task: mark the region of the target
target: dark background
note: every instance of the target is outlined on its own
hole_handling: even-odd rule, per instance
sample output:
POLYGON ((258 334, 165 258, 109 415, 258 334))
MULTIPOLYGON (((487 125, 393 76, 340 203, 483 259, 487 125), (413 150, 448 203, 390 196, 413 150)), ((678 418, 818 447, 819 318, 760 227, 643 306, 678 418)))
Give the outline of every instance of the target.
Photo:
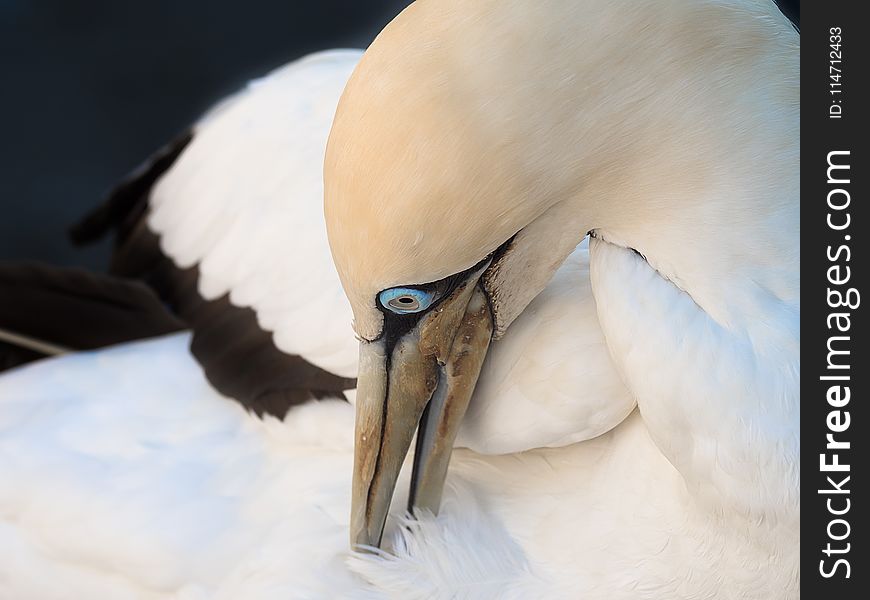
POLYGON ((196 119, 213 102, 243 86, 246 81, 311 51, 339 47, 365 48, 375 36, 410 0, 141 0, 0 0, 0 207, 0 259, 33 258, 59 264, 102 268, 108 259, 109 243, 83 249, 73 247, 66 239, 66 229, 99 200, 125 174, 196 119))
MULTIPOLYGON (((85 249, 73 248, 66 239, 66 229, 99 200, 112 185, 155 150, 185 128, 216 100, 240 88, 248 80, 311 51, 336 47, 364 47, 411 0, 139 0, 0 0, 0 255, 0 259, 31 258, 59 264, 103 268, 109 252, 109 242, 85 249)), ((787 13, 796 14, 797 0, 782 1, 787 13)))

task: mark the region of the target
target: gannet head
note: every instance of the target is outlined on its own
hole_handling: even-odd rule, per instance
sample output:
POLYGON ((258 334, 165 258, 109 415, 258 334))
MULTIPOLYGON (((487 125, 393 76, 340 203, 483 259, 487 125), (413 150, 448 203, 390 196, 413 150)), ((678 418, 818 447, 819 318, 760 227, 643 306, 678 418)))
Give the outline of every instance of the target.
MULTIPOLYGON (((697 201, 708 171, 716 168, 716 149, 697 130, 686 82, 717 82, 718 47, 745 47, 747 35, 758 42, 766 24, 749 24, 746 32, 718 31, 685 0, 662 3, 484 1, 470 4, 453 0, 417 1, 396 18, 369 48, 346 87, 330 135, 324 169, 326 223, 335 264, 353 310, 360 347, 351 543, 378 546, 400 468, 418 427, 410 507, 437 510, 453 442, 491 340, 499 337, 547 283, 560 264, 591 228, 606 228, 614 238, 647 245, 664 264, 690 274, 695 265, 661 242, 674 227, 698 236, 696 225, 721 210, 713 201, 703 206, 697 201), (651 42, 677 37, 687 26, 692 33, 677 48, 692 60, 655 55, 651 42), (636 36, 607 36, 608 26, 636 36), (695 145, 684 144, 689 131, 695 145)), ((702 301, 708 288, 696 286, 702 301)), ((725 89, 719 99, 731 102, 725 89)))

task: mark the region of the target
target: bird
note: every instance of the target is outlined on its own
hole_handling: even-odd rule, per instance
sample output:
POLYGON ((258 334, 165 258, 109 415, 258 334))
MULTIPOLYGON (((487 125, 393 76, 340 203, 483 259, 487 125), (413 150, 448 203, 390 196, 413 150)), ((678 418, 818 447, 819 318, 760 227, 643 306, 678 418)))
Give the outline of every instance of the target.
MULTIPOLYGON (((351 405, 339 399, 298 403, 278 419, 236 421, 243 409, 220 401, 187 357, 184 333, 89 354, 72 354, 11 371, 0 380, 4 455, 3 492, 4 544, 26 566, 59 566, 64 551, 80 584, 141 594, 238 595, 245 589, 308 598, 368 592, 386 597, 789 598, 798 597, 799 275, 797 165, 798 36, 770 2, 712 0, 467 3, 419 0, 387 26, 356 66, 338 105, 324 164, 325 229, 361 349, 352 435, 351 405), (571 304, 593 302, 606 353, 637 406, 585 441, 563 436, 551 447, 451 449, 470 395, 472 420, 478 392, 488 386, 487 357, 496 357, 548 293, 559 289, 564 301, 549 317, 567 329, 571 304), (161 527, 157 514, 172 520, 204 483, 228 502, 189 508, 226 528, 161 527), (124 463, 169 449, 172 460, 147 462, 173 476, 172 485, 150 486, 123 475, 124 463), (114 513, 107 494, 71 494, 101 469, 118 476, 102 479, 133 508, 114 513), (558 279, 588 233, 590 278, 558 279), (163 422, 117 416, 138 406, 139 394, 163 400, 163 422), (209 531, 255 545, 259 533, 264 552, 229 552, 209 531), (91 420, 87 428, 64 427, 52 402, 91 420), (48 528, 26 505, 49 507, 61 513, 48 528), (283 557, 275 537, 304 544, 283 557), (411 460, 413 470, 405 493, 398 467, 411 460), (280 464, 296 474, 256 477, 280 464), (370 551, 346 556, 348 528, 352 544, 370 551), (43 486, 42 502, 34 501, 27 484, 43 486), (125 530, 117 522, 128 516, 142 527, 125 530), (404 457, 420 424, 414 458, 404 457), (189 456, 215 467, 203 475, 189 456), (73 468, 40 445, 82 464, 73 468), (279 478, 285 494, 263 491, 279 478), (224 461, 240 465, 238 472, 216 469, 224 461), (385 525, 390 552, 378 551, 385 525), (136 393, 112 393, 125 380, 136 393), (191 452, 191 439, 215 452, 191 452), (287 431, 286 446, 269 441, 287 431), (101 517, 118 520, 94 531, 101 517), (160 503, 157 492, 179 495, 160 503)), ((579 354, 564 366, 591 382, 602 375, 579 354)), ((60 578, 30 578, 50 596, 77 584, 60 578)), ((507 403, 485 422, 496 436, 513 408, 507 403)), ((8 567, 0 585, 21 584, 8 567)))
MULTIPOLYGON (((793 597, 797 592, 795 553, 799 516, 799 36, 771 1, 563 2, 480 2, 471 7, 454 0, 416 2, 398 16, 368 49, 345 88, 334 119, 324 164, 324 205, 330 245, 360 340, 351 540, 358 547, 379 547, 400 469, 416 433, 409 509, 437 512, 454 435, 491 341, 502 337, 581 239, 590 234, 590 271, 600 324, 618 370, 635 399, 655 449, 682 477, 674 497, 687 492, 686 515, 696 512, 747 537, 739 562, 755 565, 776 581, 735 584, 737 597, 793 597)), ((742 580, 741 569, 721 564, 694 565, 674 548, 688 541, 677 535, 659 548, 681 565, 667 575, 690 597, 724 597, 711 579, 742 580)), ((552 551, 586 562, 588 552, 568 552, 570 539, 557 542, 539 530, 549 564, 560 563, 552 551)), ((638 561, 632 550, 612 546, 608 559, 638 561)), ((576 503, 559 514, 569 520, 578 508, 576 503)), ((639 523, 633 535, 648 534, 639 523)))

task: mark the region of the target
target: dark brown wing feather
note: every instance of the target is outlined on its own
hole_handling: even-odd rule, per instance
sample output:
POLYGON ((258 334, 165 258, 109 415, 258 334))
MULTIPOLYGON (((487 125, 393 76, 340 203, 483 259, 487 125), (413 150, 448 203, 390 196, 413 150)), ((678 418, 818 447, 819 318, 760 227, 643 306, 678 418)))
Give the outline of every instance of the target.
MULTIPOLYGON (((128 281, 75 268, 65 268, 27 262, 0 262, 0 329, 38 340, 48 341, 53 345, 75 350, 93 349, 123 342, 166 334, 185 329, 184 323, 169 311, 152 289, 140 282, 128 281)), ((45 356, 45 353, 4 342, 0 349, 0 365, 9 368, 45 356)))
POLYGON ((0 340, 0 372, 20 366, 37 360, 45 357, 45 354, 9 343, 0 340))

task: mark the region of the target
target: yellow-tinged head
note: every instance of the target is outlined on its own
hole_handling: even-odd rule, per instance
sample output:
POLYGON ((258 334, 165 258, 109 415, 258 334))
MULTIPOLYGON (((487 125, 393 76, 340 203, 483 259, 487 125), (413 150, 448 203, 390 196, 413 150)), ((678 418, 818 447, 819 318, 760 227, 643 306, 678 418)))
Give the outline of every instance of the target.
MULTIPOLYGON (((378 545, 398 470, 419 424, 411 505, 436 509, 454 434, 471 394, 490 338, 501 336, 590 229, 596 228, 656 259, 659 270, 691 287, 696 301, 726 319, 725 307, 717 305, 719 282, 707 273, 750 253, 732 242, 723 221, 753 201, 747 191, 758 182, 748 158, 786 138, 784 125, 762 115, 763 97, 790 96, 790 81, 781 75, 771 84, 771 73, 797 68, 789 51, 788 24, 771 3, 752 0, 537 0, 418 0, 394 20, 371 45, 345 89, 335 119, 325 159, 325 214, 332 252, 361 338, 352 542, 378 545), (680 240, 699 240, 695 255, 681 251, 680 240)), ((742 227, 764 222, 758 210, 775 213, 782 205, 755 208, 742 227)))

